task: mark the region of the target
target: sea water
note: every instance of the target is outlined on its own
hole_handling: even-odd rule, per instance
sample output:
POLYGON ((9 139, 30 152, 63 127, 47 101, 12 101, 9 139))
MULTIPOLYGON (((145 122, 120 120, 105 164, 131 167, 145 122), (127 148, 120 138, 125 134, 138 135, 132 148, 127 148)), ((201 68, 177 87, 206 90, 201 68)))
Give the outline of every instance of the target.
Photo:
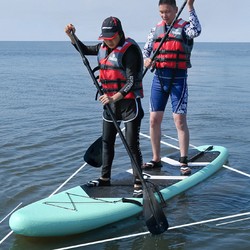
MULTIPOLYGON (((60 190, 83 184, 90 179, 99 177, 100 169, 85 166, 80 172, 72 176, 84 163, 83 155, 86 150, 101 134, 102 108, 100 103, 95 100, 96 89, 78 53, 69 42, 0 42, 0 199, 0 249, 52 249, 145 232, 147 229, 142 217, 133 218, 84 234, 58 238, 33 238, 20 236, 12 233, 8 225, 9 214, 18 206, 22 206, 48 196, 60 188, 60 190)), ((165 211, 171 227, 250 212, 250 178, 249 151, 250 139, 249 130, 250 118, 249 107, 250 88, 249 79, 250 57, 250 43, 196 43, 192 55, 192 67, 189 71, 188 81, 189 87, 188 120, 190 132, 190 143, 195 146, 206 144, 225 146, 229 151, 228 168, 224 168, 208 180, 169 201, 165 211)), ((159 236, 144 235, 90 245, 81 249, 132 249, 157 250, 175 249, 210 250, 225 248, 230 249, 250 249, 250 215, 214 222, 208 222, 171 230, 159 236)), ((174 146, 178 146, 170 105, 168 104, 162 127, 162 140, 174 146)), ((141 132, 148 135, 149 131, 149 102, 150 86, 153 75, 149 70, 144 79, 145 96, 143 103, 145 114, 142 124, 141 132)), ((130 162, 121 141, 117 139, 113 173, 118 173, 128 168, 130 162)), ((141 137, 141 145, 144 161, 150 160, 152 156, 149 138, 141 137)), ((162 155, 176 150, 170 146, 162 145, 162 155)), ((96 66, 96 57, 89 57, 92 68, 96 66)))

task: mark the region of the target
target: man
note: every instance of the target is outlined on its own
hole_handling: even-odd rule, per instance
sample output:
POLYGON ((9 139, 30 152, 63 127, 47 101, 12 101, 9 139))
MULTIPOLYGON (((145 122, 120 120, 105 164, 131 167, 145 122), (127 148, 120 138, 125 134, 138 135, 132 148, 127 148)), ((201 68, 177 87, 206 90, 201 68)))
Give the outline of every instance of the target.
POLYGON ((193 39, 199 35, 201 31, 201 27, 193 6, 195 0, 188 0, 187 3, 188 10, 190 14, 188 23, 181 19, 177 20, 170 32, 169 36, 163 44, 154 62, 150 59, 150 54, 157 49, 162 38, 175 18, 178 11, 175 0, 159 0, 159 10, 162 21, 159 22, 156 27, 152 29, 149 35, 143 51, 144 61, 144 65, 148 68, 152 66, 156 69, 152 84, 150 102, 151 107, 150 118, 150 133, 153 156, 152 160, 144 165, 144 169, 152 169, 162 167, 160 153, 161 125, 165 109, 169 96, 171 96, 172 109, 174 122, 176 127, 179 141, 180 151, 180 170, 183 175, 188 175, 192 172, 188 165, 189 131, 186 118, 188 97, 187 78, 187 69, 191 67, 190 58, 191 52, 193 45, 193 39))

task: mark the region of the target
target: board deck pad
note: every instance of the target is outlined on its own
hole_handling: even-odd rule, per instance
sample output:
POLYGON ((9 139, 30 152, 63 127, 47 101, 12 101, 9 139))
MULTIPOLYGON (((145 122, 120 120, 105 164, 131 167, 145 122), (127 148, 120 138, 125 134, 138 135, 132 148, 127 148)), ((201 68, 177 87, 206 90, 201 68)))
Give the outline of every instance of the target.
MULTIPOLYGON (((99 198, 104 197, 132 197, 133 191, 133 181, 134 179, 132 173, 124 172, 119 174, 112 176, 111 182, 111 186, 89 187, 85 185, 81 186, 86 193, 91 197, 95 197, 99 198)), ((167 163, 162 161, 162 165, 163 167, 159 169, 143 171, 145 173, 150 175, 163 176, 176 176, 180 175, 180 168, 167 163)), ((210 162, 214 160, 221 153, 217 151, 207 151, 199 157, 192 162, 210 162)), ((154 183, 160 187, 160 189, 167 187, 181 180, 151 180, 150 178, 150 182, 154 183)), ((190 149, 188 154, 188 158, 192 159, 191 158, 201 152, 196 149, 190 149)), ((174 160, 179 161, 179 151, 168 155, 168 157, 174 160)), ((191 166, 192 171, 191 175, 195 173, 200 170, 204 166, 191 166)))

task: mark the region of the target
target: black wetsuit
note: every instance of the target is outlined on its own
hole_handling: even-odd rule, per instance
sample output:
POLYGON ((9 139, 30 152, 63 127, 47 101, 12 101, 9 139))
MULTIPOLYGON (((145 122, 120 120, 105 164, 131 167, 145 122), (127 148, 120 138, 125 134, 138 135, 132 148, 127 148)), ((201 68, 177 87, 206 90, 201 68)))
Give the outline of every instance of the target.
MULTIPOLYGON (((142 166, 142 156, 140 148, 139 137, 140 128, 141 124, 141 120, 144 116, 144 112, 142 107, 140 97, 135 99, 122 99, 114 103, 110 104, 112 110, 118 123, 123 121, 125 126, 125 137, 134 158, 139 166, 142 166)), ((117 131, 110 117, 108 112, 104 105, 103 120, 103 161, 102 172, 101 176, 104 178, 111 178, 111 172, 112 164, 114 157, 114 146, 116 138, 117 131)), ((123 66, 124 66, 127 78, 132 75, 133 76, 137 75, 142 63, 140 54, 135 46, 131 45, 124 54, 122 62, 123 66)), ((102 43, 92 46, 87 46, 79 41, 82 49, 85 55, 97 55, 100 47, 102 43)), ((127 93, 128 89, 125 84, 124 88, 120 89, 119 91, 124 97, 127 93)), ((121 39, 119 45, 123 45, 126 39, 121 39)))

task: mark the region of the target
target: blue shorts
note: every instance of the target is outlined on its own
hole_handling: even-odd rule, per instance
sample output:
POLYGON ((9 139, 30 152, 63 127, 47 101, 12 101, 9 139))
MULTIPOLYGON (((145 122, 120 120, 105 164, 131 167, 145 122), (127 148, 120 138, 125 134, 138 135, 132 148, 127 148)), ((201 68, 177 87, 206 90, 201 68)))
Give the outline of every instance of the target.
POLYGON ((151 88, 150 107, 150 112, 159 111, 165 111, 169 96, 171 97, 172 112, 178 114, 186 114, 187 112, 188 93, 187 82, 187 70, 183 70, 163 69, 156 69, 151 88), (175 75, 173 80, 173 74, 175 75))

